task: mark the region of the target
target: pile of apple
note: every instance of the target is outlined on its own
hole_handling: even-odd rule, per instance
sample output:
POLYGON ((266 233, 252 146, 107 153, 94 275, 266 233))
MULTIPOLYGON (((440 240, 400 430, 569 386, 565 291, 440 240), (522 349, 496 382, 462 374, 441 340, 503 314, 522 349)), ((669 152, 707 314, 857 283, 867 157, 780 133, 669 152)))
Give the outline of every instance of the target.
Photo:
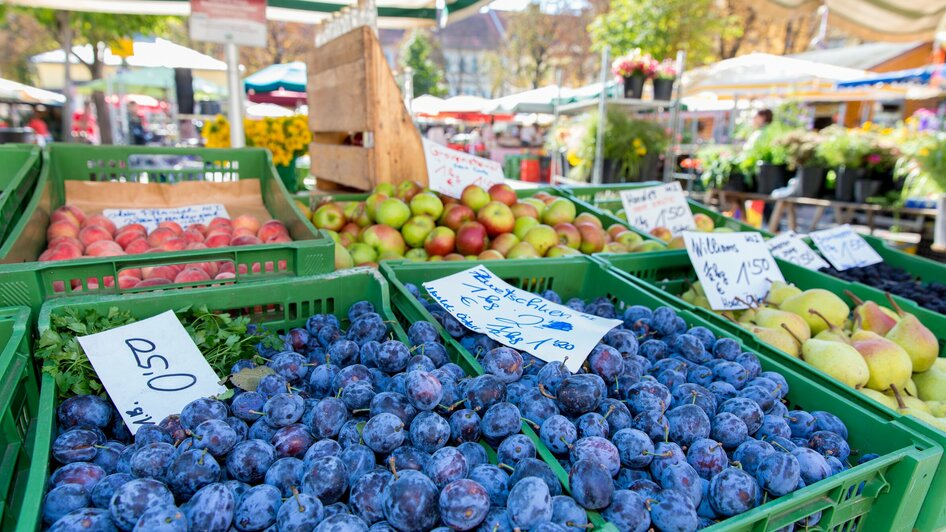
POLYGON ((312 220, 316 226, 329 232, 336 241, 336 267, 340 269, 360 265, 375 265, 384 259, 408 259, 418 261, 554 257, 601 252, 621 253, 665 249, 661 243, 644 239, 623 225, 615 224, 605 229, 597 217, 589 213, 577 214, 575 205, 571 200, 541 192, 519 201, 514 190, 506 184, 493 185, 489 190, 473 185, 465 187, 459 200, 425 190, 415 183, 405 181, 396 189, 391 184, 381 184, 362 202, 340 202, 329 199, 314 210, 312 220))
MULTIPOLYGON (((40 262, 70 260, 85 257, 107 257, 149 253, 292 242, 288 230, 281 221, 271 219, 262 223, 255 216, 241 215, 232 219, 220 217, 214 219, 208 224, 193 224, 184 229, 174 221, 161 222, 158 227, 149 232, 141 224, 129 224, 119 228, 109 219, 102 215, 87 216, 81 209, 71 205, 66 205, 53 211, 47 233, 47 249, 38 257, 40 262)), ((174 283, 234 279, 236 271, 232 262, 223 261, 129 269, 123 270, 119 276, 120 288, 134 288, 174 283)), ((108 278, 105 285, 110 286, 115 283, 108 278)))

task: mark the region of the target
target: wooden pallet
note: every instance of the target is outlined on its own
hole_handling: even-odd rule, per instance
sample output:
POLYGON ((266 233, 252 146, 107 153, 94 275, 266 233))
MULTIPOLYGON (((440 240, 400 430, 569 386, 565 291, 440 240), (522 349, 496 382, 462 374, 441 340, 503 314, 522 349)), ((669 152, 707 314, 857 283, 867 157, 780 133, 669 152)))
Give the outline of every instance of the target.
POLYGON ((338 186, 367 191, 380 183, 397 183, 408 179, 427 185, 427 174, 421 137, 403 103, 401 93, 374 32, 370 27, 362 25, 310 52, 308 64, 308 94, 310 127, 313 132, 313 141, 310 146, 311 172, 317 179, 319 188, 338 186), (364 146, 352 145, 351 141, 359 133, 364 146))

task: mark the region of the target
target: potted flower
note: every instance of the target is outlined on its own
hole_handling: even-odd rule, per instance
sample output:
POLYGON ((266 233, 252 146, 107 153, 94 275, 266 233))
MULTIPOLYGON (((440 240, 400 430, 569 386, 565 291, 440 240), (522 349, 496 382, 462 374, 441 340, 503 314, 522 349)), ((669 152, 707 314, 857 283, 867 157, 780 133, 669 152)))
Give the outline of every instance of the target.
POLYGON ((653 78, 653 94, 654 100, 663 100, 668 101, 672 99, 673 88, 678 73, 677 72, 675 62, 669 59, 666 59, 655 66, 653 78))
POLYGON ((775 140, 785 132, 785 127, 775 122, 765 127, 752 144, 743 150, 741 166, 745 172, 755 172, 757 192, 761 194, 769 194, 777 188, 784 187, 787 181, 787 153, 785 147, 775 140))
POLYGON ((656 67, 656 63, 650 55, 641 53, 640 49, 636 49, 624 56, 617 58, 612 64, 612 73, 617 76, 623 79, 624 87, 624 98, 639 99, 642 97, 644 82, 653 75, 656 67))
POLYGON ((702 171, 700 178, 705 189, 718 189, 744 192, 748 190, 748 184, 745 176, 739 166, 739 161, 736 155, 728 148, 716 146, 708 146, 700 150, 697 155, 702 171))
POLYGON ((827 166, 836 168, 835 199, 839 201, 851 202, 855 200, 855 183, 866 178, 867 171, 865 167, 866 159, 871 150, 870 141, 863 132, 836 126, 832 126, 823 130, 823 139, 816 150, 827 166))
MULTIPOLYGON (((615 109, 608 109, 602 153, 603 157, 602 183, 615 183, 652 178, 655 172, 657 156, 665 150, 668 142, 666 132, 657 124, 651 121, 637 120, 630 118, 627 114, 615 109)), ((569 177, 576 180, 586 180, 591 175, 595 157, 595 145, 597 137, 598 113, 590 113, 585 120, 576 159, 581 162, 570 171, 569 177)))
POLYGON ((818 146, 822 139, 818 133, 809 131, 796 130, 785 133, 775 141, 785 149, 788 168, 796 171, 796 177, 800 185, 799 195, 803 197, 820 197, 820 193, 825 181, 826 168, 823 161, 817 152, 818 146))

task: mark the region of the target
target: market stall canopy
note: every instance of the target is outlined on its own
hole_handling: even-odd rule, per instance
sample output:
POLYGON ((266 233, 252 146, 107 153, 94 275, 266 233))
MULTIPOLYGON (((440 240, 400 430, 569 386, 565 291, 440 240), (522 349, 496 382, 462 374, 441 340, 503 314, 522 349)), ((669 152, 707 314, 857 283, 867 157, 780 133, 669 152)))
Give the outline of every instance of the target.
POLYGON ((276 91, 280 89, 295 92, 306 92, 306 66, 303 61, 294 62, 271 65, 245 78, 244 83, 246 92, 253 91, 260 93, 266 93, 276 91))
MULTIPOLYGON (((471 13, 488 4, 489 0, 415 0, 377 0, 378 26, 384 28, 402 28, 435 25, 440 14, 438 6, 442 6, 452 19, 471 13)), ((188 16, 190 12, 190 2, 185 0, 5 0, 9 4, 17 4, 37 8, 121 14, 138 14, 188 16)), ((315 24, 331 18, 334 13, 356 4, 356 0, 268 0, 266 15, 269 20, 315 24)))
POLYGON ((856 79, 840 82, 837 85, 838 88, 847 88, 867 86, 882 84, 929 84, 935 79, 943 80, 946 76, 946 65, 939 64, 917 68, 876 74, 856 79))
POLYGON ((554 112, 554 105, 556 101, 569 97, 572 90, 555 85, 551 85, 510 95, 494 100, 491 107, 485 110, 493 114, 534 114, 539 113, 550 114, 554 112))
POLYGON ((715 94, 718 98, 735 97, 757 98, 775 96, 803 96, 808 93, 833 89, 836 83, 865 77, 869 74, 863 70, 841 67, 770 54, 754 53, 722 61, 687 72, 683 79, 683 93, 688 96, 694 96, 706 93, 715 94))
POLYGON ((491 100, 476 96, 461 95, 449 98, 443 101, 441 113, 482 113, 489 105, 491 100))
POLYGON ((96 91, 107 92, 111 87, 111 91, 131 92, 139 94, 144 94, 160 98, 166 96, 167 91, 175 89, 174 71, 169 68, 156 67, 152 68, 139 69, 122 72, 104 79, 95 80, 77 87, 76 91, 83 94, 90 94, 96 91))
POLYGON ((921 40, 932 40, 938 31, 946 30, 946 0, 918 0, 900 1, 878 0, 767 0, 768 4, 784 10, 798 11, 807 9, 812 11, 823 5, 828 9, 828 26, 842 30, 868 40, 894 40, 898 41, 921 40))
POLYGON ((17 82, 0 78, 0 101, 10 103, 18 103, 39 104, 57 106, 62 105, 65 101, 65 96, 54 92, 44 90, 17 82))
POLYGON ((439 114, 443 108, 444 100, 438 97, 427 94, 414 98, 411 102, 411 110, 416 115, 431 116, 435 116, 439 114))

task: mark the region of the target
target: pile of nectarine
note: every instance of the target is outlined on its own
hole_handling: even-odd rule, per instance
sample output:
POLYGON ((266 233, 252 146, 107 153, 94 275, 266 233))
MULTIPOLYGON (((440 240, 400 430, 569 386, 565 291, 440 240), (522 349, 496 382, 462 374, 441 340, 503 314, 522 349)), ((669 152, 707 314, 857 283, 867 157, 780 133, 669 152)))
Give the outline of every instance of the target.
MULTIPOLYGON (((185 228, 173 221, 163 221, 149 233, 142 224, 130 224, 117 228, 113 222, 103 215, 86 216, 81 209, 71 205, 66 205, 53 211, 47 233, 47 249, 39 256, 39 262, 69 260, 84 257, 103 257, 162 252, 291 242, 289 233, 283 222, 272 219, 261 223, 255 216, 241 215, 232 219, 219 217, 212 220, 207 225, 193 224, 185 228)), ((233 263, 224 261, 160 266, 149 268, 124 269, 120 272, 118 283, 121 288, 150 286, 163 284, 233 279, 236 273, 233 263)), ((115 281, 109 278, 105 280, 106 286, 113 286, 115 281)))

